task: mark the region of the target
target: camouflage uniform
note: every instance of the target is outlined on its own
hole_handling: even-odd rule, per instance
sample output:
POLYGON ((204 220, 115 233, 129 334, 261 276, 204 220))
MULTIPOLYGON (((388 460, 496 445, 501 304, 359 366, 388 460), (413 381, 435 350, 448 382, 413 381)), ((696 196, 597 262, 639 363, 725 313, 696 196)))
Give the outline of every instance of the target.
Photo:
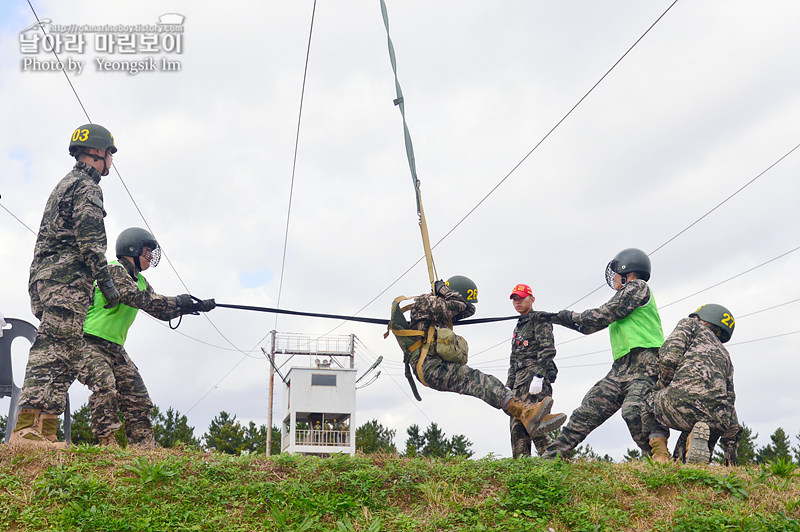
MULTIPOLYGON (((436 354, 435 340, 431 345, 422 367, 424 380, 428 387, 441 391, 449 391, 473 396, 498 409, 503 408, 513 395, 510 389, 506 388, 500 380, 491 375, 485 374, 466 365, 445 361, 436 354)), ((431 324, 440 327, 447 327, 448 323, 467 318, 475 314, 474 304, 465 302, 459 293, 444 287, 444 297, 428 294, 416 297, 410 316, 410 328, 426 332, 431 324)), ((416 365, 420 355, 417 351, 417 355, 411 358, 410 363, 418 380, 416 365)))
POLYGON ((681 431, 691 431, 695 423, 701 421, 707 423, 712 432, 718 437, 739 423, 734 409, 735 395, 733 384, 733 366, 728 352, 710 328, 702 324, 698 319, 689 317, 680 320, 659 351, 657 388, 646 395, 643 419, 647 433, 668 436, 670 428, 681 431))
MULTIPOLYGON (((637 347, 613 362, 611 370, 587 392, 580 405, 572 414, 554 442, 548 446, 544 458, 551 458, 568 454, 593 431, 620 409, 624 420, 633 439, 645 456, 650 454, 649 439, 642 426, 642 414, 644 397, 654 386, 657 373, 657 363, 658 349, 637 347)), ((649 303, 651 292, 646 282, 638 278, 628 282, 606 303, 595 309, 587 310, 581 313, 572 312, 569 320, 554 319, 553 322, 573 329, 585 334, 596 332, 629 315, 635 310, 649 303)))
MULTIPOLYGON (((88 333, 85 335, 87 347, 77 378, 92 391, 89 402, 92 418, 93 431, 99 439, 112 434, 122 426, 117 415, 118 410, 124 414, 126 436, 129 444, 152 448, 155 444, 150 415, 153 405, 140 373, 122 345, 88 333)), ((110 263, 109 268, 113 281, 120 293, 120 305, 143 310, 158 319, 165 321, 182 315, 176 298, 157 294, 148 282, 144 290, 139 289, 136 278, 137 272, 129 261, 124 260, 119 263, 110 263)), ((113 312, 113 310, 101 310, 105 300, 97 289, 98 297, 95 304, 100 312, 113 312)))
POLYGON ((31 348, 20 399, 20 406, 38 409, 47 414, 60 414, 65 408, 67 390, 76 377, 78 365, 85 349, 82 329, 91 300, 93 279, 104 280, 109 278, 105 253, 107 243, 104 222, 103 196, 99 183, 101 175, 95 168, 83 162, 77 162, 71 171, 58 184, 50 194, 44 212, 35 247, 33 260, 30 268, 29 289, 32 312, 40 321, 37 337, 31 348))
MULTIPOLYGON (((557 370, 554 360, 555 352, 552 323, 538 319, 537 311, 532 311, 520 317, 514 330, 508 375, 506 386, 513 390, 515 397, 521 400, 536 403, 548 396, 552 396, 552 382, 556 380, 557 370), (541 392, 534 395, 529 393, 530 384, 536 375, 544 378, 541 392)), ((514 458, 531 455, 531 438, 524 426, 518 419, 510 416, 510 427, 512 454, 514 458)), ((539 455, 543 453, 549 441, 545 434, 533 440, 539 455)))

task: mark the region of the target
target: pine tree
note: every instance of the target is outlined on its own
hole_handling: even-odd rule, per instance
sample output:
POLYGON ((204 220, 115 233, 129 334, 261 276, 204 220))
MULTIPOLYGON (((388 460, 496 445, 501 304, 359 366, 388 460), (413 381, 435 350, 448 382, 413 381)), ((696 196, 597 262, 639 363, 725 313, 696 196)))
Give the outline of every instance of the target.
POLYGON ((154 406, 150 414, 155 439, 158 445, 168 448, 174 447, 177 443, 183 443, 195 447, 199 447, 199 442, 194 436, 194 427, 188 426, 188 417, 169 407, 166 414, 162 414, 157 406, 154 406))
POLYGON ((766 463, 775 461, 781 459, 791 462, 790 445, 790 439, 783 429, 779 427, 770 437, 772 443, 759 450, 756 460, 759 463, 766 463))
POLYGON ((423 434, 425 440, 425 444, 421 454, 426 457, 444 457, 447 455, 448 447, 448 443, 443 432, 436 423, 432 422, 423 434))
POLYGON ((245 447, 245 432, 240 423, 236 421, 236 415, 232 416, 223 410, 221 413, 212 420, 207 433, 203 437, 206 448, 228 454, 240 454, 245 447))
POLYGON ((419 425, 413 424, 407 430, 408 439, 406 440, 404 456, 411 457, 419 456, 425 444, 425 437, 420 432, 419 425))
POLYGON ((471 449, 472 442, 463 435, 457 435, 452 437, 448 443, 448 454, 452 456, 462 456, 466 458, 471 457, 474 453, 471 449))
POLYGON ((356 440, 356 449, 366 454, 383 452, 396 454, 397 450, 393 442, 396 431, 385 427, 374 419, 358 427, 355 434, 356 440))

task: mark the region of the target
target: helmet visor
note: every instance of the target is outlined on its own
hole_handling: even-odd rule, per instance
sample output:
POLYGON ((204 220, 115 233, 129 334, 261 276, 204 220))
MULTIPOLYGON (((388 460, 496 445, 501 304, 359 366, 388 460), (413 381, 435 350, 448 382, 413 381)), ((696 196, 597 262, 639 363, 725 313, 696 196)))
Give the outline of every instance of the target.
POLYGON ((142 255, 149 261, 151 267, 156 267, 160 261, 161 255, 161 250, 157 243, 151 250, 149 244, 145 244, 142 255))
POLYGON ((614 284, 613 280, 618 264, 617 259, 610 261, 607 265, 605 272, 605 276, 607 284, 612 288, 614 288, 614 284))

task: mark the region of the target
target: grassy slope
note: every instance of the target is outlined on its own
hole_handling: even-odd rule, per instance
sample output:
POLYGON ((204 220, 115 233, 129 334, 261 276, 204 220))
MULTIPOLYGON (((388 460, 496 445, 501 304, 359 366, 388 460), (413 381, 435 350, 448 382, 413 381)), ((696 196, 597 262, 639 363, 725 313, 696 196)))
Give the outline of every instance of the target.
POLYGON ((792 468, 743 468, 659 466, 643 462, 624 464, 498 459, 435 461, 384 456, 316 458, 281 455, 276 457, 252 456, 237 457, 181 450, 163 450, 147 453, 79 447, 69 452, 19 451, 0 444, 0 530, 114 530, 210 530, 217 531, 301 530, 435 531, 446 530, 610 530, 730 530, 800 531, 800 478, 792 468))

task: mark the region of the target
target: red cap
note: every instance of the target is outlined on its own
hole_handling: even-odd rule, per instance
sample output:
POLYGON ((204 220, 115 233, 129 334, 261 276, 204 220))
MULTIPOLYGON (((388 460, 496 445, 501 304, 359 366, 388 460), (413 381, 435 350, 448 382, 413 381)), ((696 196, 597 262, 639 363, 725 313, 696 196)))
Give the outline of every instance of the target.
POLYGON ((514 287, 510 297, 511 298, 516 295, 522 298, 528 297, 533 295, 532 290, 530 286, 525 284, 519 284, 514 287))

